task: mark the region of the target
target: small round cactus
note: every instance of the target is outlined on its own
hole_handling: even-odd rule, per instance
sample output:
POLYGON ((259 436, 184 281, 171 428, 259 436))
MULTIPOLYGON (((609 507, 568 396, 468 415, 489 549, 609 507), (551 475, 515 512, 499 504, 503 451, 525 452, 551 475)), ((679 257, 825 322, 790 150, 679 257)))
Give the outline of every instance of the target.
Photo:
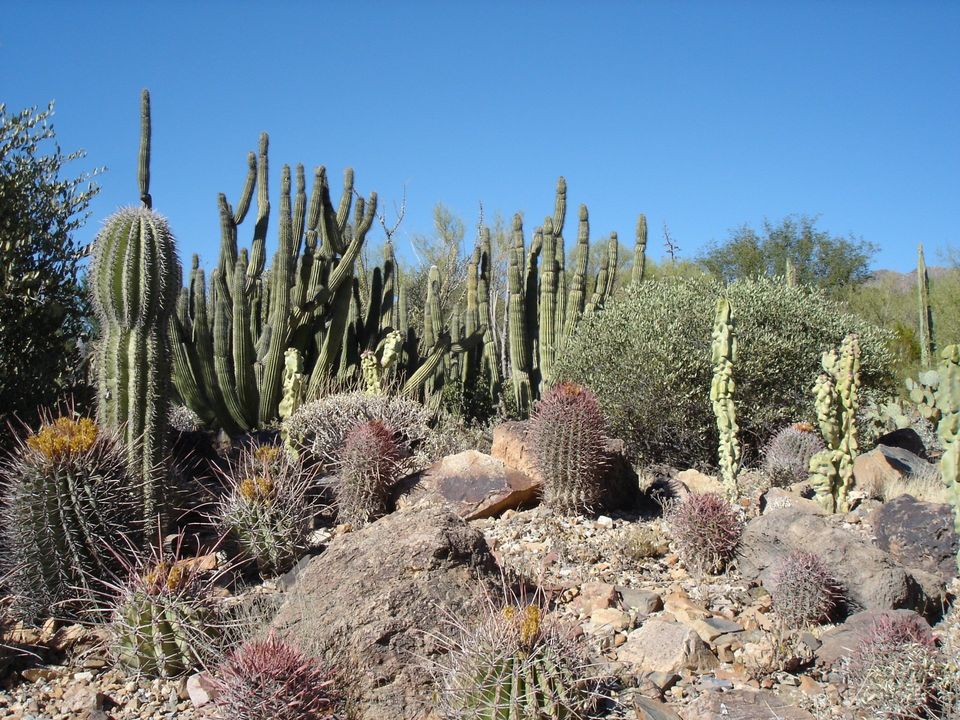
POLYGON ((721 571, 733 556, 742 534, 743 524, 739 514, 726 499, 715 493, 697 494, 693 493, 672 504, 668 509, 666 516, 675 551, 686 568, 695 573, 716 573, 721 571))
POLYGON ((398 478, 398 470, 401 454, 393 430, 379 420, 372 420, 356 426, 347 434, 339 455, 336 492, 339 521, 359 527, 387 514, 390 491, 398 478))
POLYGON ((119 590, 111 620, 112 650, 119 664, 130 672, 155 677, 176 677, 187 673, 205 662, 216 646, 217 625, 210 584, 199 567, 189 561, 171 561, 161 557, 138 571, 132 572, 128 581, 119 590))
POLYGON ((773 486, 784 487, 805 480, 809 473, 809 464, 812 457, 818 452, 824 450, 824 443, 810 423, 796 423, 781 430, 770 441, 764 451, 763 468, 773 486))
POLYGON ((822 560, 816 555, 800 550, 795 550, 786 556, 773 574, 771 593, 774 609, 788 627, 800 629, 810 625, 828 621, 842 598, 840 587, 822 560))
POLYGON ((513 718, 536 718, 546 720, 577 720, 586 716, 595 707, 597 682, 589 676, 583 651, 550 615, 537 604, 515 602, 498 609, 491 604, 479 617, 467 622, 450 620, 455 631, 451 636, 438 638, 447 651, 433 669, 439 688, 438 699, 445 718, 472 718, 487 720, 509 720, 513 718))
POLYGON ((322 668, 316 660, 305 655, 298 649, 272 632, 266 638, 250 640, 229 655, 216 671, 214 683, 216 688, 215 701, 219 717, 225 720, 334 720, 337 703, 331 673, 322 668))
POLYGON ((530 423, 530 438, 538 468, 543 478, 543 498, 547 505, 562 513, 576 513, 593 511, 606 500, 606 488, 604 484, 604 421, 596 397, 588 389, 574 383, 564 382, 550 389, 538 404, 530 423))
POLYGON ((224 475, 226 492, 217 505, 216 516, 218 524, 235 539, 245 557, 256 562, 259 573, 264 578, 276 576, 289 570, 306 551, 317 504, 311 492, 311 476, 297 463, 291 462, 281 447, 265 445, 246 449, 224 475))
POLYGON ((45 422, 39 431, 19 441, 15 450, 0 468, 0 481, 4 485, 2 519, 0 524, 6 564, 10 569, 9 586, 16 598, 15 613, 31 622, 53 615, 73 619, 99 602, 98 582, 109 579, 122 569, 111 548, 139 541, 139 488, 127 473, 125 455, 117 437, 105 432, 91 419, 62 417, 45 422))

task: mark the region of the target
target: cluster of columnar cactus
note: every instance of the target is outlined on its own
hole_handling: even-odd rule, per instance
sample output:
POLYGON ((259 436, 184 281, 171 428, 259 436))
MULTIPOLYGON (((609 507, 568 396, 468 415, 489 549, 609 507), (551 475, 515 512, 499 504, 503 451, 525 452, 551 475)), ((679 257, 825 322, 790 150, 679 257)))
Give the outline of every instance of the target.
POLYGON ((737 474, 740 465, 741 449, 737 435, 739 430, 736 420, 736 411, 734 401, 735 382, 733 376, 733 364, 736 360, 737 344, 731 305, 726 298, 719 298, 717 305, 716 316, 712 336, 712 358, 714 370, 710 393, 710 398, 717 423, 719 438, 718 453, 722 479, 727 493, 732 499, 737 496, 737 474))
POLYGON ((831 512, 845 512, 849 511, 848 494, 854 485, 853 466, 858 450, 856 416, 859 404, 858 391, 860 384, 860 348, 856 335, 848 335, 842 342, 839 355, 834 349, 823 354, 822 365, 824 372, 819 377, 815 386, 815 403, 820 430, 827 447, 813 456, 810 461, 810 480, 819 502, 831 512))
POLYGON ((100 331, 97 349, 97 421, 106 431, 123 433, 129 473, 140 479, 143 492, 142 510, 147 537, 156 537, 159 517, 164 514, 165 459, 170 400, 170 348, 168 331, 180 281, 180 268, 173 237, 166 221, 150 208, 149 181, 149 94, 143 94, 140 164, 140 189, 144 207, 122 209, 108 219, 94 241, 89 282, 100 331))
POLYGON ((138 481, 128 474, 125 454, 116 436, 103 432, 93 420, 62 417, 46 423, 22 442, 0 470, 4 490, 2 520, 2 542, 11 571, 7 583, 15 595, 17 614, 31 621, 50 616, 73 618, 95 605, 102 590, 98 582, 121 571, 113 549, 138 542, 139 504, 138 481))

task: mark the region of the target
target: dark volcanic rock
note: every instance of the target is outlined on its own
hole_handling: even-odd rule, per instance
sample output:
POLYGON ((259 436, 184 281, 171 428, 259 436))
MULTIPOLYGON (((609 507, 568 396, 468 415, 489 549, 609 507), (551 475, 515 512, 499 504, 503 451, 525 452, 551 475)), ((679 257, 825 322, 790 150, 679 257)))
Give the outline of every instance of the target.
POLYGON ((939 575, 946 581, 957 575, 957 553, 960 548, 960 542, 954 529, 954 513, 949 505, 919 501, 911 495, 901 495, 880 507, 870 516, 878 547, 889 553, 903 566, 922 570, 939 575))

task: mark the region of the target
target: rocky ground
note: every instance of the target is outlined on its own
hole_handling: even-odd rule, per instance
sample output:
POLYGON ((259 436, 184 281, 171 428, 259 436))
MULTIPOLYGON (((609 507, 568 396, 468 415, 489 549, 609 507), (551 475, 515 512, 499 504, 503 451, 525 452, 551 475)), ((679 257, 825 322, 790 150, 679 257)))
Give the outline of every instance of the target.
MULTIPOLYGON (((605 718, 664 720, 859 718, 844 671, 847 660, 876 617, 894 611, 929 618, 941 642, 951 647, 957 635, 953 613, 940 620, 958 588, 954 562, 957 545, 949 507, 900 496, 884 504, 864 499, 852 514, 829 516, 794 490, 755 488, 741 504, 745 530, 736 561, 720 576, 691 575, 674 553, 656 502, 590 517, 559 517, 531 504, 530 471, 518 449, 506 450, 494 443, 493 457, 473 452, 448 463, 460 479, 456 496, 437 504, 448 476, 436 467, 405 488, 399 511, 359 532, 337 532, 322 553, 301 563, 291 574, 261 591, 276 594, 280 611, 271 623, 300 639, 309 651, 351 669, 360 687, 354 700, 366 718, 430 718, 411 698, 423 695, 430 679, 420 660, 436 649, 428 640, 440 607, 469 617, 477 584, 496 589, 504 571, 531 579, 554 605, 562 623, 588 647, 593 672, 608 679, 605 718), (796 546, 818 553, 834 569, 848 596, 845 622, 789 633, 781 627, 765 587, 777 559, 796 546)), ((96 630, 48 625, 38 630, 6 629, 4 642, 40 649, 40 658, 7 675, 0 696, 0 717, 29 720, 213 718, 205 675, 171 680, 137 679, 112 669, 96 630)), ((689 471, 656 480, 666 495, 715 490, 715 479, 689 471)), ((882 455, 860 463, 860 474, 891 472, 882 455)))

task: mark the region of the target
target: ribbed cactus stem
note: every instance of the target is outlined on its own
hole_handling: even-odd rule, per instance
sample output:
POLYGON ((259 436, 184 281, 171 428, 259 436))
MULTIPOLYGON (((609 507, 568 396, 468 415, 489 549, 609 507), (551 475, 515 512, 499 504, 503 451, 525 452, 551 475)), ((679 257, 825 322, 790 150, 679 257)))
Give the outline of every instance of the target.
POLYGON ((557 294, 558 288, 556 250, 556 238, 553 232, 553 224, 550 218, 546 218, 542 232, 542 265, 539 300, 539 359, 540 375, 543 380, 550 380, 556 354, 555 319, 557 308, 557 294))
POLYGON ((129 473, 143 481, 143 517, 148 537, 156 537, 157 514, 164 512, 165 461, 170 390, 170 365, 169 324, 176 305, 180 281, 180 268, 173 237, 165 220, 148 208, 124 208, 108 219, 94 242, 90 279, 93 301, 100 325, 98 361, 98 421, 107 431, 123 432, 129 473))
POLYGON ((732 310, 730 303, 726 298, 720 298, 718 302, 712 336, 712 359, 714 370, 710 393, 710 398, 717 423, 719 439, 718 452, 720 468, 724 486, 729 497, 733 499, 738 496, 737 475, 740 466, 741 452, 734 400, 735 384, 733 373, 736 359, 737 343, 732 310))
POLYGON ((636 234, 635 253, 631 280, 633 285, 642 282, 645 272, 645 258, 647 243, 647 222, 645 214, 641 213, 638 218, 636 229, 636 234))
POLYGON ((793 262, 790 258, 787 258, 785 265, 785 280, 787 287, 795 287, 797 284, 796 268, 793 262))
POLYGON ((930 367, 934 351, 931 332, 931 309, 928 290, 928 275, 925 264, 922 244, 918 244, 917 274, 919 330, 919 338, 921 357, 921 367, 926 368, 930 367))
POLYGON ((151 129, 151 116, 150 95, 148 90, 144 89, 141 94, 141 131, 138 164, 138 178, 141 202, 144 208, 152 209, 152 198, 149 191, 150 181, 151 129))

